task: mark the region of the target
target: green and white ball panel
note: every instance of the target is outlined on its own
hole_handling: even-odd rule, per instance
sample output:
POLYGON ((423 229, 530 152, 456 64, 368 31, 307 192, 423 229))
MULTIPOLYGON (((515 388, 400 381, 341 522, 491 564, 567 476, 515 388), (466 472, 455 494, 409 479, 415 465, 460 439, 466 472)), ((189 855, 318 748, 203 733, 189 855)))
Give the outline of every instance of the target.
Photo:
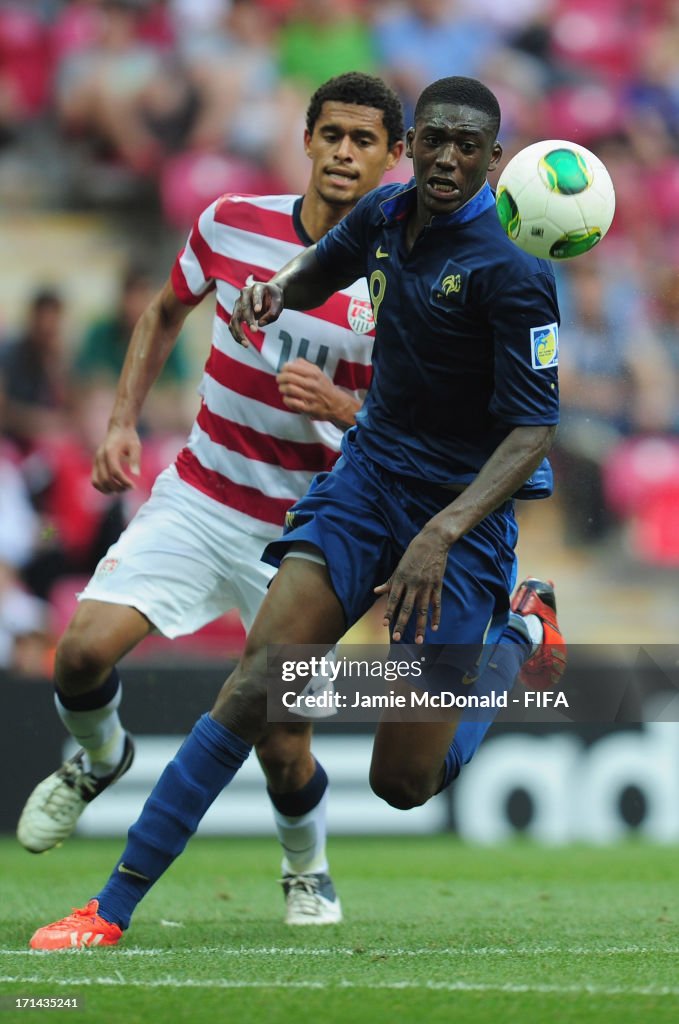
POLYGON ((582 153, 571 148, 561 147, 550 151, 541 156, 538 162, 538 168, 543 181, 550 191, 563 195, 575 195, 583 192, 591 186, 593 181, 593 173, 582 153))
POLYGON ((498 188, 496 199, 496 206, 499 219, 506 234, 513 239, 517 237, 520 230, 521 222, 518 207, 512 195, 506 187, 498 188))
POLYGON ((499 179, 496 200, 498 216, 504 231, 520 248, 538 257, 557 260, 573 258, 593 248, 605 235, 612 221, 615 207, 614 188, 605 166, 596 156, 577 144, 561 140, 546 140, 525 148, 510 161, 499 179))

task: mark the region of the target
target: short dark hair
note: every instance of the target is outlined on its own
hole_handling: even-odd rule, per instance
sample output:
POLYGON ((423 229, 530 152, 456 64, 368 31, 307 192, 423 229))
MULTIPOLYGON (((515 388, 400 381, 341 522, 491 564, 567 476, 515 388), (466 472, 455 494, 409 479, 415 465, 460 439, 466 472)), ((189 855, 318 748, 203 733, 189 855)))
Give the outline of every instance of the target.
POLYGON ((125 269, 122 276, 121 289, 122 293, 125 294, 138 287, 143 287, 153 283, 153 273, 151 267, 147 263, 141 262, 131 262, 125 269))
POLYGON ((481 82, 476 79, 460 76, 451 76, 436 81, 427 86, 420 95, 417 101, 414 114, 415 123, 421 117, 425 108, 436 103, 466 105, 487 114, 494 126, 495 136, 499 131, 501 120, 501 110, 497 99, 493 92, 481 82))
POLYGON ((62 309, 64 304, 61 294, 53 286, 44 286, 37 289, 31 297, 29 304, 30 311, 34 313, 38 313, 48 309, 54 309, 58 310, 62 309))
POLYGON ((402 105, 396 93, 377 77, 358 72, 350 72, 332 78, 319 87, 311 97, 306 114, 306 127, 311 135, 325 102, 332 101, 376 108, 382 111, 384 126, 387 132, 389 149, 403 138, 404 130, 402 105))

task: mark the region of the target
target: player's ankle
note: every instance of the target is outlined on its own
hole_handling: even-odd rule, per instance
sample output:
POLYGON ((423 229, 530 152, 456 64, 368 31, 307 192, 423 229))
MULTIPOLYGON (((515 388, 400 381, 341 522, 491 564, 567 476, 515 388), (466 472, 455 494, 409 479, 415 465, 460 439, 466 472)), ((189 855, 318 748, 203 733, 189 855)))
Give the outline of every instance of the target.
POLYGON ((531 654, 534 654, 542 644, 544 640, 544 627, 539 617, 535 614, 531 613, 523 617, 532 645, 531 654))
POLYGON ((510 612, 509 617, 509 627, 523 637, 530 645, 530 657, 534 654, 543 642, 544 638, 544 631, 542 623, 538 616, 532 613, 524 616, 514 612, 510 612))

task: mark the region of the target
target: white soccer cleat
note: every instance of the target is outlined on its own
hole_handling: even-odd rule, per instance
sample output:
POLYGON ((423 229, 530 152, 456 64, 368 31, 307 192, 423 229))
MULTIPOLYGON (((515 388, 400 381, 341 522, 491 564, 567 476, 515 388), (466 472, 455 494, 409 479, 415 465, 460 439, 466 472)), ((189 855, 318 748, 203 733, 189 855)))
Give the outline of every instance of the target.
POLYGON ((335 924, 342 921, 342 913, 340 901, 337 896, 330 876, 324 872, 314 874, 286 874, 282 880, 287 909, 285 923, 292 926, 309 925, 322 925, 335 924))
POLYGON ((34 853, 41 853, 58 845, 71 835, 81 814, 89 802, 120 778, 131 766, 134 756, 134 744, 127 734, 120 764, 109 774, 99 778, 84 768, 85 751, 81 749, 57 770, 37 785, 29 797, 22 811, 17 828, 17 838, 26 849, 34 853))

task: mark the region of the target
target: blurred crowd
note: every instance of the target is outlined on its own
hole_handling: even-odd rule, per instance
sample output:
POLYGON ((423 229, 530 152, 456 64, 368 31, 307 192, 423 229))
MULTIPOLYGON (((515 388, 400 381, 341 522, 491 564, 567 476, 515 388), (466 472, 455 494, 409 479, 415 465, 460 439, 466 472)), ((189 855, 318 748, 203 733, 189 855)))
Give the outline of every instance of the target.
POLYGON ((191 408, 185 398, 189 384, 189 370, 181 335, 146 405, 139 429, 145 444, 144 472, 131 496, 107 496, 95 491, 90 482, 92 456, 103 437, 132 327, 156 290, 155 278, 148 267, 136 264, 124 269, 116 307, 89 324, 75 346, 70 336, 65 299, 53 288, 38 288, 31 297, 19 332, 0 339, 0 666, 39 675, 57 630, 60 596, 70 604, 76 581, 85 581, 150 490, 153 478, 170 460, 191 420, 191 408))
MULTIPOLYGON (((309 93, 330 76, 353 69, 380 74, 400 93, 409 124, 415 100, 426 83, 451 73, 480 77, 497 93, 503 110, 504 162, 525 145, 540 138, 574 139, 595 151, 605 162, 616 186, 617 210, 612 230, 601 248, 557 269, 562 304, 561 361, 562 424, 555 452, 566 543, 598 544, 623 522, 631 524, 635 554, 650 561, 679 565, 679 560, 679 455, 679 2, 673 0, 375 0, 0 0, 0 193, 16 209, 94 211, 113 217, 138 208, 177 249, 196 215, 220 192, 299 192, 306 186, 307 164, 301 142, 309 93)), ((20 326, 0 331, 0 664, 31 670, 50 646, 50 605, 64 580, 88 575, 131 513, 130 502, 101 496, 89 486, 90 460, 103 432, 131 327, 170 266, 162 259, 138 262, 139 240, 128 228, 129 261, 120 273, 118 301, 74 334, 66 296, 48 280, 30 280, 20 326)), ((181 340, 144 414, 148 480, 190 421, 196 374, 181 340)), ((394 174, 407 180, 408 160, 394 174)))

